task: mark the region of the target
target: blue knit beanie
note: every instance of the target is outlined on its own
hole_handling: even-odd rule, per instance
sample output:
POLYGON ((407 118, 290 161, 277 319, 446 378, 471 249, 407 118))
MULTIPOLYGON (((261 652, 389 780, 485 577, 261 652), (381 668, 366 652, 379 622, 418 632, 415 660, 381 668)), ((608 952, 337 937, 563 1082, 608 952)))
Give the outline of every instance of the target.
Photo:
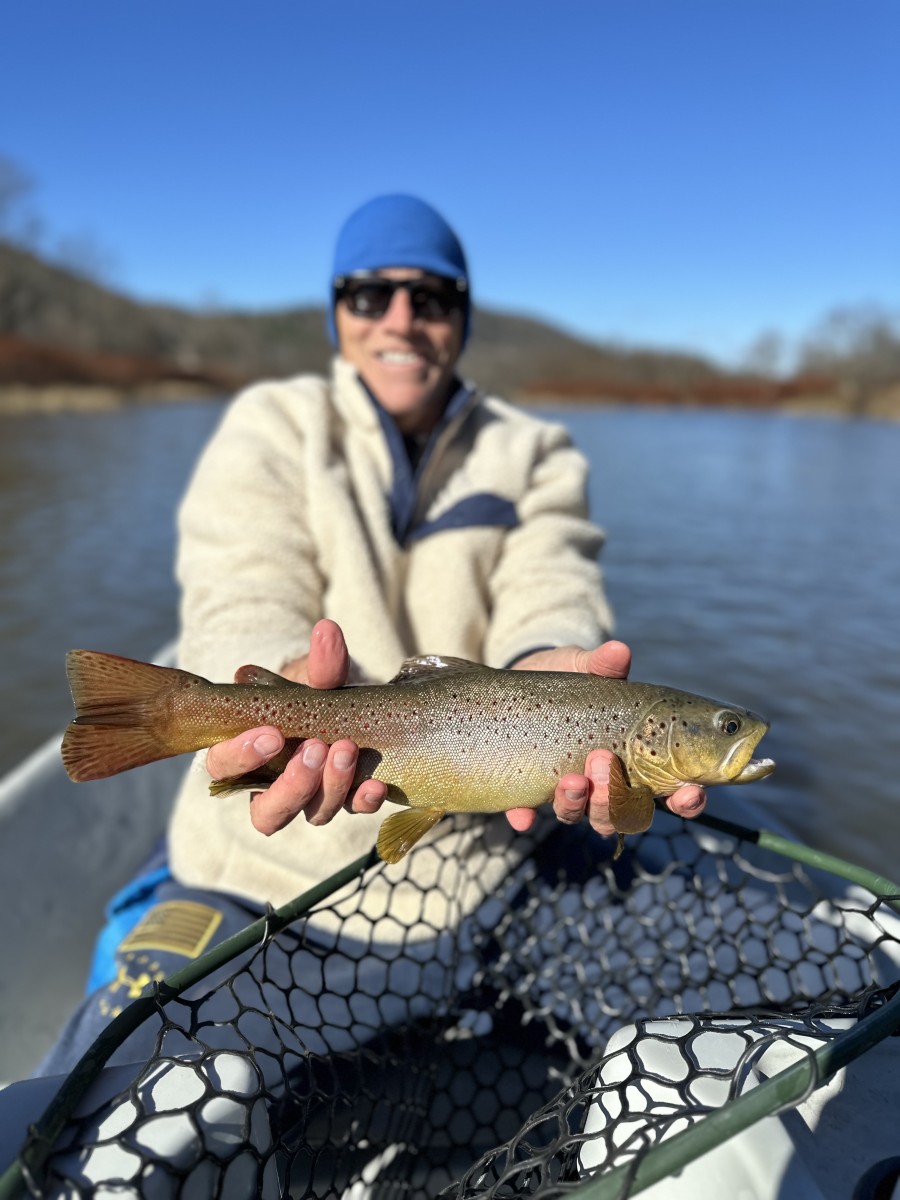
MULTIPOLYGON (((355 210, 346 221, 338 235, 331 278, 392 267, 416 268, 445 277, 468 279, 468 270, 463 249, 454 231, 439 213, 425 202, 411 195, 393 194, 376 197, 355 210)), ((332 343, 337 346, 338 340, 334 314, 334 299, 332 295, 328 317, 328 330, 332 343)), ((464 318, 463 345, 468 337, 470 320, 470 306, 467 300, 464 318)))

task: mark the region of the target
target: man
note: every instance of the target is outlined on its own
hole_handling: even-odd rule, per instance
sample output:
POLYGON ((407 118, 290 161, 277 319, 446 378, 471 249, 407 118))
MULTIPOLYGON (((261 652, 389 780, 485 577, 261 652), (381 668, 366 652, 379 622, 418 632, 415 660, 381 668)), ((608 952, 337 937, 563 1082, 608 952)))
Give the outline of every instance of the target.
MULTIPOLYGON (((330 381, 311 377, 260 386, 239 398, 202 459, 182 508, 179 571, 183 589, 181 666, 224 682, 246 660, 316 687, 335 687, 353 679, 388 680, 406 656, 424 653, 450 654, 505 667, 585 671, 624 678, 631 662, 627 647, 603 640, 611 624, 596 558, 603 535, 586 517, 586 465, 561 428, 536 419, 459 381, 456 368, 470 329, 471 300, 466 259, 456 235, 439 214, 414 196, 380 196, 353 213, 339 234, 334 261, 330 329, 339 352, 330 381)), ((385 785, 371 779, 351 793, 358 747, 345 738, 329 747, 314 737, 303 744, 276 782, 249 803, 252 823, 270 842, 252 836, 243 807, 210 799, 196 778, 180 802, 173 825, 172 864, 177 877, 196 886, 226 887, 257 901, 281 902, 375 842, 374 822, 349 820, 348 813, 373 813, 383 805, 385 785), (314 827, 338 821, 330 837, 290 823, 302 812, 314 827)), ((553 801, 557 817, 569 823, 587 817, 599 834, 611 834, 606 789, 611 754, 596 749, 587 755, 583 771, 561 778, 553 801)), ((266 726, 212 748, 205 761, 214 779, 244 774, 281 752, 281 732, 266 726)), ((695 816, 705 804, 702 791, 691 784, 667 802, 681 816, 695 816)), ((536 818, 533 810, 513 810, 508 819, 515 830, 527 830, 536 818)))
MULTIPOLYGON (((182 588, 180 666, 213 680, 229 682, 240 665, 253 663, 318 688, 393 677, 405 657, 430 653, 453 655, 500 667, 581 671, 616 677, 627 676, 631 655, 623 643, 605 640, 611 621, 596 560, 603 534, 586 516, 587 465, 562 427, 534 417, 461 381, 456 368, 470 330, 471 302, 467 264, 458 238, 437 211, 415 197, 379 196, 353 213, 337 238, 329 327, 338 352, 330 374, 255 385, 234 400, 201 457, 179 513, 178 575, 182 588)), ((255 918, 266 906, 283 904, 370 850, 386 813, 384 783, 370 779, 353 787, 358 748, 350 739, 304 741, 269 788, 242 796, 212 797, 208 781, 246 774, 280 755, 285 741, 278 729, 265 725, 214 747, 188 771, 177 799, 167 841, 137 880, 115 898, 92 970, 89 994, 40 1073, 66 1071, 122 1003, 123 988, 138 975, 160 979, 255 918)), ((449 858, 465 862, 470 879, 465 907, 433 887, 432 861, 413 853, 402 870, 432 906, 429 929, 447 931, 478 904, 534 847, 535 811, 513 808, 506 817, 464 817, 455 832, 438 832, 449 858)), ((607 794, 610 753, 596 748, 587 753, 584 768, 561 777, 552 803, 557 819, 571 824, 587 817, 598 834, 611 834, 607 794)), ((342 932, 342 954, 364 955, 368 939, 393 938, 418 920, 410 889, 390 898, 391 876, 368 879, 361 904, 393 917, 386 930, 372 917, 354 950, 342 932)), ((688 784, 666 802, 680 816, 696 816, 706 803, 701 788, 688 784)), ((132 1061, 147 1051, 152 1030, 126 1042, 113 1061, 132 1061)), ((423 943, 417 953, 428 962, 435 949, 423 943)))

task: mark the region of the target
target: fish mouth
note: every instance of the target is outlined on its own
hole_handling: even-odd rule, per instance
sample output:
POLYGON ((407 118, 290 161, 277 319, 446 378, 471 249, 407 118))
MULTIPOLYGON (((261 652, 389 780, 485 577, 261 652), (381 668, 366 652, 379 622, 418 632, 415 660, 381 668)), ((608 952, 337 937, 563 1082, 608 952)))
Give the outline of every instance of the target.
POLYGON ((775 770, 776 764, 772 758, 751 758, 739 773, 730 780, 734 783, 740 783, 749 782, 764 778, 775 770))
POLYGON ((754 751, 769 728, 768 723, 757 717, 758 727, 750 732, 736 743, 722 764, 722 778, 729 783, 744 783, 767 777, 775 768, 775 761, 766 757, 752 757, 754 751))

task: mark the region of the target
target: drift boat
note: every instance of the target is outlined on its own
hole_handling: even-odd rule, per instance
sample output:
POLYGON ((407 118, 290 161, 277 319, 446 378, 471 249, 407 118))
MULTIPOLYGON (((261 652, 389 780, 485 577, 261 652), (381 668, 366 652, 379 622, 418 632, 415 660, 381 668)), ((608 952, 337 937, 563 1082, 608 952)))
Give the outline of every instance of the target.
POLYGON ((492 825, 454 816, 396 867, 368 857, 196 961, 162 985, 130 981, 136 999, 69 1079, 27 1079, 79 998, 104 902, 137 869, 164 828, 184 762, 171 760, 77 788, 64 775, 55 738, 0 783, 0 855, 5 889, 0 931, 7 958, 0 1046, 0 1196, 154 1195, 178 1184, 183 1195, 388 1197, 644 1196, 704 1200, 724 1195, 871 1200, 890 1194, 898 1169, 893 1122, 900 1072, 900 995, 900 923, 896 885, 802 846, 778 831, 756 832, 759 815, 748 801, 714 793, 714 816, 686 824, 665 813, 613 863, 611 843, 545 819, 498 875, 492 825), (141 1040, 151 1050, 127 1062, 127 1048, 141 1040))

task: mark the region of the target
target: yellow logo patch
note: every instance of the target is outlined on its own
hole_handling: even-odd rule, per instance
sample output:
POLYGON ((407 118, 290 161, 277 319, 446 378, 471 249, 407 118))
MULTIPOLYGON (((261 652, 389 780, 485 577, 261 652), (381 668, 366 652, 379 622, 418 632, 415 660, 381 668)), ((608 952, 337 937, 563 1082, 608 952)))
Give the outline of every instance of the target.
POLYGON ((176 901, 162 902, 147 912, 120 945, 119 953, 127 953, 141 950, 164 951, 179 954, 189 958, 195 958, 203 952, 222 919, 222 914, 212 907, 191 901, 176 901))
POLYGON ((158 962, 153 961, 147 954, 130 956, 128 964, 118 964, 116 979, 108 986, 108 994, 102 992, 99 1001, 99 1010, 105 1017, 112 1018, 117 1017, 128 1003, 139 998, 147 987, 155 981, 161 981, 166 977, 158 962), (129 974, 130 966, 135 973, 129 974))

